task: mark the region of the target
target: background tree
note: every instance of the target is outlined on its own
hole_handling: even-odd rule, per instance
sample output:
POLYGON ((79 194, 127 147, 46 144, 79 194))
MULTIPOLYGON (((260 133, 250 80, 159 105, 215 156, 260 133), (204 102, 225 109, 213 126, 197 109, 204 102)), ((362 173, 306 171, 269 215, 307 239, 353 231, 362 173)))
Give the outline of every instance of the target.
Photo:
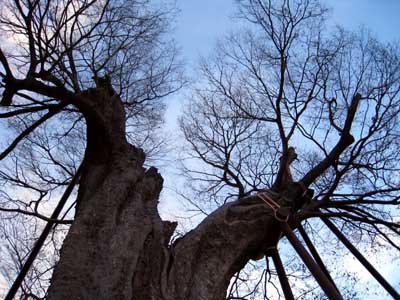
MULTIPOLYGON (((400 91, 398 45, 381 43, 366 30, 353 33, 340 28, 330 29, 324 25, 328 12, 318 1, 278 1, 238 0, 239 16, 248 27, 229 35, 218 44, 214 55, 201 63, 201 79, 181 119, 181 126, 189 151, 184 169, 194 195, 192 205, 206 214, 230 200, 245 196, 257 191, 268 189, 295 211, 296 222, 312 225, 306 227, 308 233, 317 236, 321 226, 314 217, 332 217, 347 235, 357 241, 366 235, 372 247, 380 237, 398 252, 399 216, 398 144, 400 131, 398 126, 400 91), (314 195, 302 200, 293 198, 290 189, 297 185, 314 195)), ((254 292, 253 288, 231 288, 232 299, 254 292)), ((257 281, 261 286, 266 277, 257 281)))
MULTIPOLYGON (((0 273, 5 280, 11 284, 7 285, 2 285, 1 294, 5 296, 7 294, 9 287, 23 267, 35 244, 39 233, 43 229, 42 222, 33 216, 19 215, 14 215, 8 218, 5 214, 5 218, 1 220, 0 228, 0 235, 2 242, 0 246, 2 261, 0 269, 0 273)), ((18 299, 43 299, 43 295, 45 295, 48 288, 48 284, 55 264, 59 257, 59 249, 62 239, 65 235, 66 225, 62 226, 59 225, 42 247, 42 250, 36 258, 35 262, 21 284, 21 287, 18 294, 18 299)))

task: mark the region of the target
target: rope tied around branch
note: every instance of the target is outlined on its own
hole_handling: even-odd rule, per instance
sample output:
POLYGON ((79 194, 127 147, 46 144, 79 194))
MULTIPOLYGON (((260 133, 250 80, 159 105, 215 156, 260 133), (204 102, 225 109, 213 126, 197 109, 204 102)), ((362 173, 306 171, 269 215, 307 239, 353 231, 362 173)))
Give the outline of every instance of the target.
POLYGON ((273 210, 275 219, 280 222, 287 222, 289 219, 290 211, 287 207, 283 207, 275 201, 269 196, 267 192, 258 192, 256 196, 262 200, 265 203, 273 210))

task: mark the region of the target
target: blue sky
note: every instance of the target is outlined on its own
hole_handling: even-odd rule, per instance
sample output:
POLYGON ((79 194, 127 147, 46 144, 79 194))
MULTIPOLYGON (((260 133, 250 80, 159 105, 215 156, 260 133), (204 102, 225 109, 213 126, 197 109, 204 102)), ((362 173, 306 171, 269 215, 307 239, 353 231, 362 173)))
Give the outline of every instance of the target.
MULTIPOLYGON (((182 48, 182 55, 191 63, 195 61, 199 53, 205 55, 210 52, 215 44, 215 40, 233 28, 233 23, 232 16, 235 10, 235 0, 178 0, 178 6, 181 10, 176 24, 177 28, 175 36, 178 43, 182 48)), ((336 23, 342 25, 347 28, 356 28, 364 24, 379 36, 383 40, 389 41, 395 39, 400 40, 400 35, 399 31, 400 25, 400 0, 325 0, 324 3, 333 9, 332 20, 336 23)))
MULTIPOLYGON (((235 25, 232 17, 235 12, 235 0, 177 0, 177 4, 180 11, 176 23, 176 29, 174 37, 181 48, 181 53, 186 63, 186 68, 189 74, 194 75, 199 55, 207 56, 212 50, 215 45, 217 38, 221 37, 225 34, 234 29, 235 25)), ((371 29, 382 41, 391 41, 396 40, 400 42, 400 0, 324 0, 323 3, 332 8, 332 16, 331 20, 334 24, 338 24, 348 29, 356 29, 363 25, 371 29)), ((168 128, 174 127, 181 105, 185 98, 184 93, 179 93, 170 100, 167 116, 168 128)))
POLYGON ((349 28, 356 28, 362 24, 369 28, 378 35, 380 39, 387 41, 391 41, 396 39, 400 42, 400 32, 399 34, 400 20, 399 16, 400 8, 400 0, 327 0, 324 2, 333 8, 333 18, 337 23, 349 28))

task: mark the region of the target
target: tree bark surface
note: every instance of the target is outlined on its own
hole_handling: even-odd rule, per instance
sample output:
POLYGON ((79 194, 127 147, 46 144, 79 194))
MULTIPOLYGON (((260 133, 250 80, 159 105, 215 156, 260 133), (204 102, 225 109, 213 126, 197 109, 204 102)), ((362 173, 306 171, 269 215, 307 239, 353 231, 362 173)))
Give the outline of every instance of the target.
POLYGON ((256 197, 252 197, 225 204, 210 215, 194 229, 171 245, 169 241, 176 224, 161 220, 157 208, 159 194, 162 188, 162 178, 155 168, 144 169, 143 165, 145 157, 142 151, 129 144, 125 137, 125 120, 123 108, 119 97, 101 88, 86 90, 82 95, 86 100, 84 113, 87 125, 87 147, 84 160, 84 167, 79 186, 76 216, 61 250, 61 258, 55 269, 48 295, 49 300, 69 299, 74 300, 104 299, 139 300, 145 299, 186 300, 220 300, 225 299, 227 290, 231 277, 251 259, 259 258, 267 248, 275 246, 280 237, 280 232, 271 210, 256 197))

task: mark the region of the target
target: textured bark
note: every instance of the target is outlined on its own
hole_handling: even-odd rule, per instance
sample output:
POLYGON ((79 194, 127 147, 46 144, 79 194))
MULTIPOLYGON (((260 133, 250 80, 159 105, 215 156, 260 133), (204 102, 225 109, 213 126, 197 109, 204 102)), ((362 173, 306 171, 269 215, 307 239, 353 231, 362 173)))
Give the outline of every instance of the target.
POLYGON ((157 212, 157 199, 162 187, 162 179, 155 169, 151 168, 146 171, 143 167, 144 155, 142 151, 128 144, 125 137, 125 119, 122 105, 118 97, 112 93, 103 89, 98 88, 85 91, 82 96, 86 99, 87 145, 84 162, 84 168, 79 187, 76 217, 62 248, 60 261, 56 267, 47 299, 144 299, 147 292, 157 297, 159 279, 163 258, 163 224, 157 212), (138 285, 142 288, 139 293, 138 285))
MULTIPOLYGON (((144 156, 143 152, 129 144, 125 137, 125 119, 122 105, 118 97, 111 91, 101 88, 86 91, 81 95, 87 102, 82 106, 87 123, 87 148, 84 161, 84 169, 80 182, 76 217, 62 248, 60 261, 56 266, 48 296, 48 300, 75 299, 139 299, 183 299, 199 299, 220 300, 225 299, 226 290, 233 274, 241 269, 251 258, 258 258, 270 247, 275 246, 280 237, 279 227, 274 218, 271 209, 254 196, 224 205, 209 216, 196 228, 172 245, 167 245, 176 224, 162 221, 157 211, 158 197, 162 187, 162 178, 154 167, 147 170, 143 168, 144 156)), ((299 190, 294 193, 296 197, 303 191, 299 190)))
POLYGON ((230 279, 237 271, 241 270, 250 259, 259 258, 267 248, 275 246, 280 236, 280 232, 269 208, 262 203, 255 197, 226 204, 205 219, 199 226, 173 245, 171 251, 171 257, 172 263, 167 278, 168 294, 173 295, 170 299, 199 299, 221 300, 226 298, 226 292, 230 279))

